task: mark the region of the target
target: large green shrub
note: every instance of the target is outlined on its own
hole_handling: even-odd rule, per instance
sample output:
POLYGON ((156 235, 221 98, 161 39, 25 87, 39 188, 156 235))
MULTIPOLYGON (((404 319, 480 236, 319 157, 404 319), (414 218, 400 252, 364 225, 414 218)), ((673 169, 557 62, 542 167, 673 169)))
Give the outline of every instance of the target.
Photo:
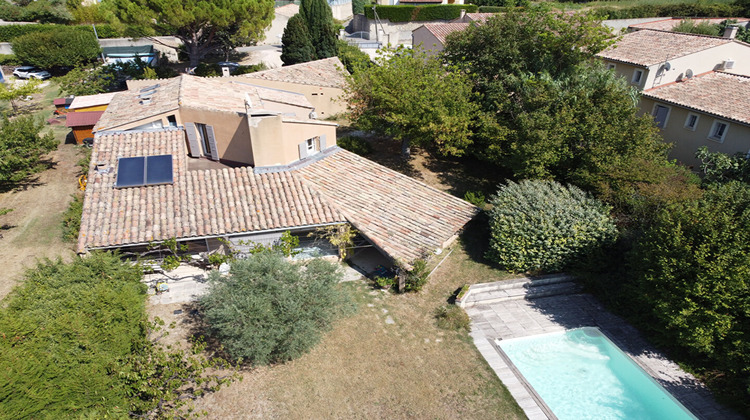
POLYGON ((287 23, 282 36, 282 48, 281 59, 284 65, 290 65, 307 62, 314 60, 315 54, 315 47, 313 46, 312 39, 304 19, 299 13, 291 17, 287 23))
POLYGON ((372 63, 372 61, 368 54, 364 52, 356 46, 350 44, 343 40, 338 40, 337 45, 337 55, 340 60, 346 69, 350 74, 354 74, 361 69, 369 67, 372 63))
POLYGON ((710 4, 699 2, 691 2, 689 3, 667 4, 644 4, 626 8, 604 7, 600 7, 592 9, 593 14, 604 19, 626 19, 654 17, 690 16, 695 17, 736 16, 743 16, 747 13, 736 3, 714 3, 710 4))
MULTIPOLYGON (((11 42, 14 38, 31 33, 38 34, 38 33, 54 31, 61 29, 69 29, 73 28, 83 32, 93 34, 93 29, 91 25, 67 26, 52 24, 40 24, 38 25, 10 25, 0 26, 0 42, 11 42)), ((96 24, 96 30, 97 34, 100 39, 107 38, 117 38, 125 36, 124 33, 113 26, 108 24, 96 24)))
POLYGON ((32 174, 43 168, 41 161, 43 156, 57 147, 57 143, 52 133, 40 134, 44 126, 43 121, 38 121, 32 116, 19 116, 11 121, 6 118, 0 120, 0 135, 0 189, 12 188, 32 174))
POLYGON ((12 40, 12 48, 18 59, 25 63, 48 69, 63 67, 71 67, 81 65, 95 61, 100 53, 100 47, 93 33, 89 33, 72 28, 61 27, 55 30, 38 33, 32 33, 17 37, 12 40))
MULTIPOLYGON (((441 20, 450 20, 458 18, 462 10, 466 10, 466 12, 473 13, 478 10, 478 6, 471 4, 466 4, 462 5, 434 5, 420 6, 406 5, 384 6, 376 6, 376 10, 377 14, 380 19, 387 19, 392 22, 426 21, 441 20)), ((369 19, 374 19, 374 11, 370 8, 365 8, 364 13, 369 19)))
POLYGON ((209 277, 211 286, 208 294, 199 301, 211 335, 218 339, 232 358, 245 360, 256 365, 292 360, 305 353, 319 341, 323 332, 329 328, 345 298, 338 285, 341 275, 335 264, 319 259, 313 260, 304 265, 287 260, 279 253, 267 251, 251 255, 248 259, 235 261, 231 265, 230 277, 221 277, 215 273, 209 277))
POLYGON ((608 206, 592 198, 575 186, 566 187, 553 181, 535 180, 524 180, 519 183, 511 182, 501 188, 490 202, 493 206, 489 213, 491 230, 490 249, 487 256, 508 271, 519 272, 540 270, 550 272, 562 270, 581 257, 591 248, 612 240, 616 235, 616 227, 610 215, 608 206))
POLYGON ((107 416, 125 417, 129 406, 127 392, 118 374, 119 369, 130 355, 135 344, 143 339, 145 316, 145 286, 140 282, 141 274, 134 266, 122 264, 117 257, 107 254, 97 254, 70 264, 46 261, 26 273, 25 282, 6 299, 7 307, 0 309, 0 418, 60 418, 79 417, 103 418, 107 416))
POLYGON ((696 359, 708 359, 709 363, 698 362, 709 370, 718 369, 725 375, 733 394, 729 399, 745 402, 745 409, 750 413, 750 304, 750 185, 738 182, 731 182, 708 188, 702 199, 661 209, 655 222, 637 243, 630 257, 630 283, 621 299, 628 301, 632 313, 659 343, 671 348, 685 351, 696 359))

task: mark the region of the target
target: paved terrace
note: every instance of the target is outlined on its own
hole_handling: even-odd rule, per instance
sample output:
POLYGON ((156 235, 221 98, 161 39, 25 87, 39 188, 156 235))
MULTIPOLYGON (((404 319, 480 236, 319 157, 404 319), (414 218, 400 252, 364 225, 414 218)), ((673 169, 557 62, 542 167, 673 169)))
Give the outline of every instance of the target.
POLYGON ((520 299, 477 305, 465 309, 472 320, 472 336, 478 349, 531 420, 545 420, 549 418, 539 406, 493 346, 492 341, 497 338, 506 339, 529 336, 587 326, 598 326, 603 332, 697 417, 701 419, 742 419, 742 417, 716 403, 709 391, 694 377, 680 369, 678 365, 668 359, 645 341, 638 331, 621 318, 610 313, 592 296, 587 294, 571 294, 531 299, 520 299))

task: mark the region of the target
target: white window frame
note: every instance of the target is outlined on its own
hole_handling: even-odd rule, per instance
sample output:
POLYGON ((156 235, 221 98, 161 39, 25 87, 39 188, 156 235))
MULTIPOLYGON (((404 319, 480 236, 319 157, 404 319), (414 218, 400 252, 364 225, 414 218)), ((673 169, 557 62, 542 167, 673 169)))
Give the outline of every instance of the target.
POLYGON ((631 83, 637 85, 641 85, 643 81, 644 70, 640 69, 635 69, 633 73, 633 75, 631 79, 631 83))
POLYGON ((716 119, 713 122, 713 123, 709 132, 708 139, 719 143, 723 143, 726 137, 727 133, 729 129, 729 122, 724 121, 716 119), (724 129, 720 136, 716 136, 715 134, 718 130, 719 125, 724 125, 724 129))
POLYGON ((317 145, 317 139, 315 138, 311 138, 306 140, 307 156, 310 156, 315 154, 319 152, 317 145))
POLYGON ((689 130, 691 131, 695 131, 698 125, 700 117, 700 115, 692 112, 689 112, 687 117, 685 121, 684 128, 689 130), (691 117, 695 117, 695 121, 692 127, 689 125, 691 118, 691 117))
POLYGON ((662 130, 666 129, 668 124, 668 121, 671 115, 672 107, 669 106, 661 103, 655 103, 652 109, 651 115, 653 119, 654 118, 656 117, 656 112, 658 107, 662 107, 667 109, 667 114, 663 124, 660 128, 662 130))

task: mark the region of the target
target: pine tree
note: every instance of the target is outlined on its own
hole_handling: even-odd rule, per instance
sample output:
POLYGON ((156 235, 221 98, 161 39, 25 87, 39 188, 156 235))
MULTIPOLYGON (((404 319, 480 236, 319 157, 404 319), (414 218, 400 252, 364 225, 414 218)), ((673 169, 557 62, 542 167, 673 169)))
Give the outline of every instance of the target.
POLYGON ((304 18, 315 49, 315 54, 317 59, 322 59, 335 56, 337 53, 336 37, 331 9, 326 0, 302 0, 300 6, 300 10, 299 14, 304 18))
POLYGON ((290 18, 284 31, 282 38, 282 50, 281 59, 285 65, 289 65, 311 61, 315 59, 315 51, 310 34, 304 19, 299 13, 290 18))

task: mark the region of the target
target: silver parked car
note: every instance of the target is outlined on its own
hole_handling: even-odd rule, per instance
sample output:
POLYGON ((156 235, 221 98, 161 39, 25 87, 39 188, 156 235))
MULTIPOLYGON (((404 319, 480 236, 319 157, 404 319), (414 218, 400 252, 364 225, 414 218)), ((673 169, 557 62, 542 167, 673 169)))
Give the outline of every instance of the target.
POLYGON ((47 79, 51 77, 50 73, 32 66, 22 66, 17 68, 13 71, 13 75, 21 79, 26 79, 33 78, 41 80, 47 79))

